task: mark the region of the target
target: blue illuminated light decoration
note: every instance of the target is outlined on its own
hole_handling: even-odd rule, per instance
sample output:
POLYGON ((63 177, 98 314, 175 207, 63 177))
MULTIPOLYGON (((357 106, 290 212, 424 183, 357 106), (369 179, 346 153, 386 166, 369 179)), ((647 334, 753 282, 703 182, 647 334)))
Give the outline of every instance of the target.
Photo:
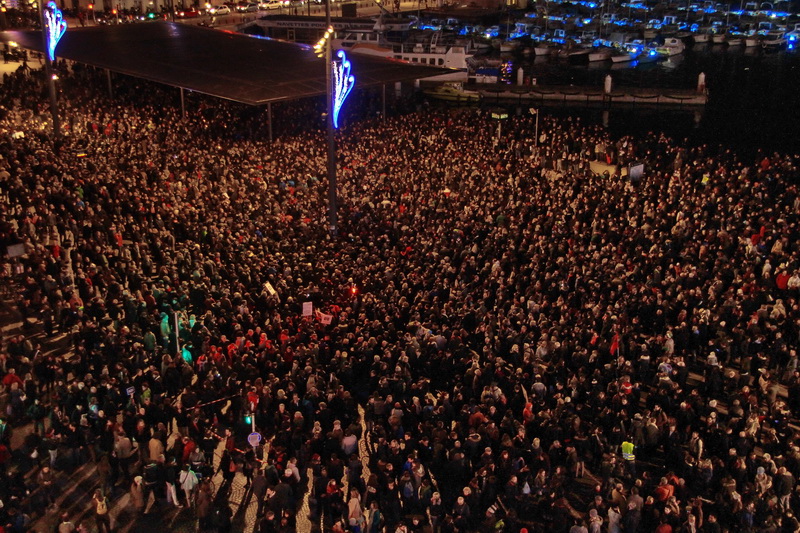
POLYGON ((334 60, 332 65, 333 73, 333 124, 334 128, 339 128, 338 119, 341 108, 345 100, 350 93, 355 83, 355 78, 351 73, 351 64, 343 50, 337 52, 338 61, 334 60))
POLYGON ((55 49, 66 30, 67 24, 63 17, 61 10, 57 6, 55 2, 51 0, 47 4, 44 10, 44 16, 48 53, 51 62, 55 59, 55 49))

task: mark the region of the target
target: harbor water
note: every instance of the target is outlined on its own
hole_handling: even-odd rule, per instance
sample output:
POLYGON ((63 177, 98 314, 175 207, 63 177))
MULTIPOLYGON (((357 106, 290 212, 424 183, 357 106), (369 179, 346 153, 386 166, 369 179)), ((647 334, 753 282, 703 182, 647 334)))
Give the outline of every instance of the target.
POLYGON ((725 145, 739 151, 744 155, 761 150, 800 153, 800 53, 791 51, 768 53, 760 49, 730 48, 724 45, 694 45, 682 54, 657 63, 612 65, 608 63, 573 66, 546 58, 516 60, 516 65, 524 68, 526 76, 536 78, 538 85, 567 85, 603 87, 605 76, 611 74, 615 87, 691 88, 696 86, 699 73, 705 73, 709 97, 708 104, 703 108, 650 108, 644 105, 620 106, 605 110, 598 107, 544 105, 545 112, 556 115, 573 115, 594 123, 604 123, 614 135, 643 134, 649 131, 660 131, 677 140, 686 139, 693 144, 725 145))

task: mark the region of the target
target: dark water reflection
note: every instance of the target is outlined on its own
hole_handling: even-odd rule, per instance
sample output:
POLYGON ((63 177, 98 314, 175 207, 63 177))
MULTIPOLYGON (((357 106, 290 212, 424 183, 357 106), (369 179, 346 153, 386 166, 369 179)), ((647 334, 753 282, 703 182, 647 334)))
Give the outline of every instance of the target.
POLYGON ((650 109, 642 107, 613 108, 604 116, 603 110, 577 107, 546 107, 547 113, 578 115, 591 122, 606 123, 614 135, 638 134, 659 130, 676 139, 688 138, 691 143, 723 144, 748 154, 760 149, 800 153, 800 52, 764 53, 760 50, 728 49, 722 45, 689 48, 683 55, 664 62, 612 69, 610 65, 573 67, 561 63, 539 60, 525 63, 525 70, 543 83, 603 86, 604 77, 610 72, 616 86, 691 88, 696 86, 698 74, 704 71, 709 92, 709 102, 701 114, 693 110, 665 109, 650 109))

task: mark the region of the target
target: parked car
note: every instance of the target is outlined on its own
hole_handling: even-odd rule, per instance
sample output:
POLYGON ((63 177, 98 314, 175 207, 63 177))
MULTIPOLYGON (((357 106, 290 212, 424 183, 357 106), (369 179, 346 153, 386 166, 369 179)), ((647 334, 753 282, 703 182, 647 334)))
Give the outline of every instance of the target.
POLYGON ((185 19, 198 17, 201 14, 195 8, 191 7, 186 9, 179 9, 176 13, 176 17, 179 18, 185 19))
POLYGON ((260 9, 265 10, 278 9, 286 5, 283 0, 267 0, 259 4, 260 9))
POLYGON ((231 13, 231 12, 230 8, 226 5, 223 5, 219 6, 214 6, 209 10, 211 14, 216 15, 227 15, 231 13))

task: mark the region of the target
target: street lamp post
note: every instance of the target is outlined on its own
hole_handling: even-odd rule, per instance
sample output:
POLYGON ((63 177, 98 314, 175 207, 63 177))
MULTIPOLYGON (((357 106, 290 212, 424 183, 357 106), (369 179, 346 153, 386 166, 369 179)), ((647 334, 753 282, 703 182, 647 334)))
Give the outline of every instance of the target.
POLYGON ((336 151, 334 131, 339 127, 338 117, 343 103, 351 91, 356 79, 351 74, 351 63, 347 60, 345 52, 340 49, 336 54, 336 59, 333 58, 332 42, 333 34, 330 12, 330 0, 326 4, 326 18, 328 22, 327 30, 321 40, 315 45, 314 49, 317 55, 325 58, 326 92, 327 103, 326 108, 327 154, 327 172, 329 184, 328 190, 329 212, 329 232, 334 237, 338 231, 337 207, 336 160, 336 151))
POLYGON ((539 116, 539 109, 535 108, 529 108, 530 114, 535 115, 535 131, 534 148, 538 150, 538 146, 539 116))
MULTIPOLYGON (((328 191, 329 211, 329 229, 331 236, 336 236, 338 229, 337 205, 336 162, 333 113, 332 60, 332 34, 329 34, 325 48, 326 93, 327 103, 326 128, 327 132, 327 170, 329 185, 328 191)), ((331 16, 331 0, 325 0, 326 12, 326 26, 330 32, 332 27, 331 16)))
POLYGON ((45 52, 45 74, 47 79, 49 91, 51 112, 53 123, 53 135, 56 140, 60 137, 60 122, 58 113, 57 98, 54 73, 52 67, 52 63, 55 59, 55 50, 59 42, 66 30, 67 25, 60 10, 58 8, 55 2, 51 0, 45 5, 40 2, 40 11, 43 41, 45 52))
POLYGON ((499 144, 501 137, 502 125, 501 127, 502 121, 508 118, 508 113, 503 109, 498 108, 491 111, 491 118, 497 120, 498 124, 497 131, 496 144, 499 144))

